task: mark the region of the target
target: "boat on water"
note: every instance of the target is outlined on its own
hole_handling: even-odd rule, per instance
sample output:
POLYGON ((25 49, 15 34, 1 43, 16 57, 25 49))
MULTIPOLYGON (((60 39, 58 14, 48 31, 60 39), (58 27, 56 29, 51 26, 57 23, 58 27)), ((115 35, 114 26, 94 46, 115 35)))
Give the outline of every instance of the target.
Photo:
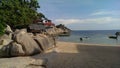
POLYGON ((109 36, 109 38, 113 39, 117 39, 117 36, 109 36))
POLYGON ((120 32, 116 32, 115 35, 109 36, 109 38, 114 39, 118 39, 118 36, 120 36, 120 32))

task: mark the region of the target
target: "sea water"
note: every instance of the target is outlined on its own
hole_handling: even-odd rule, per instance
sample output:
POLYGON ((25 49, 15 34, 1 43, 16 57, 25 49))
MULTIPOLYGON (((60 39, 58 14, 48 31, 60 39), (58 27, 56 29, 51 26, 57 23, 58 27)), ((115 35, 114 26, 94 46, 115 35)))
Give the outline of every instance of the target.
POLYGON ((118 35, 118 39, 112 39, 108 37, 111 36, 115 35, 116 32, 120 32, 120 30, 73 30, 72 32, 71 30, 71 35, 70 36, 66 36, 60 37, 59 38, 60 41, 71 42, 83 43, 87 43, 90 44, 88 43, 93 44, 99 44, 114 45, 120 45, 120 38, 118 35), (82 38, 82 40, 79 39, 82 38))

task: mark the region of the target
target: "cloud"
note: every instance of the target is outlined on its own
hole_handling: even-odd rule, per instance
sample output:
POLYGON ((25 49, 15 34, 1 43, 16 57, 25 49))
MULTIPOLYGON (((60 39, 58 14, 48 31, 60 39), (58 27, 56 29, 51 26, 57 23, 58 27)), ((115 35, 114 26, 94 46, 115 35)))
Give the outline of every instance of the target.
POLYGON ((83 24, 87 23, 94 24, 102 24, 116 22, 120 22, 120 18, 106 17, 99 17, 101 18, 96 18, 82 19, 56 19, 55 22, 59 24, 66 24, 64 25, 73 24, 83 24))
POLYGON ((97 12, 95 12, 91 14, 92 16, 99 15, 120 15, 120 12, 119 14, 120 11, 95 11, 97 12))
POLYGON ((67 24, 71 24, 75 23, 80 22, 80 19, 56 19, 55 21, 56 23, 67 24))

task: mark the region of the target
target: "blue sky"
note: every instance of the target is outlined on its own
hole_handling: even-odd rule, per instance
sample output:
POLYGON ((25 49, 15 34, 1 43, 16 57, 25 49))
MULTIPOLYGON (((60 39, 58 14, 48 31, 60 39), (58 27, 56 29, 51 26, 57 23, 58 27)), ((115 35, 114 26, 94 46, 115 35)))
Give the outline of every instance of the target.
POLYGON ((38 9, 38 12, 42 12, 47 18, 52 20, 55 24, 61 24, 61 23, 65 25, 71 29, 74 30, 107 30, 120 29, 120 0, 38 0, 39 3, 41 7, 42 8, 38 9))

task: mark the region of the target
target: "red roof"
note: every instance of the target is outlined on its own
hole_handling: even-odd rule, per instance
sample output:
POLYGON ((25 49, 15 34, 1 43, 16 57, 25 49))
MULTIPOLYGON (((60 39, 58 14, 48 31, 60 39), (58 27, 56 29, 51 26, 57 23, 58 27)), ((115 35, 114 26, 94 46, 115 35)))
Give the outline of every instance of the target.
POLYGON ((45 22, 44 25, 50 26, 54 26, 55 24, 51 22, 45 22))

